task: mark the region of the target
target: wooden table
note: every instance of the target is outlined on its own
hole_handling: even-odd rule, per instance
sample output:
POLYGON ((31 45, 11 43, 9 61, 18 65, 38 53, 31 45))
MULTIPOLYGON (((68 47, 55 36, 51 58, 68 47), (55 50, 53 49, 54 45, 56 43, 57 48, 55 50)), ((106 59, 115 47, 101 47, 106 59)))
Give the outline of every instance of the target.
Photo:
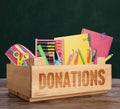
POLYGON ((120 109, 120 79, 113 79, 112 82, 112 90, 108 91, 108 93, 104 94, 97 95, 87 96, 78 97, 68 98, 53 100, 38 102, 30 103, 23 100, 13 95, 8 93, 8 90, 6 86, 6 79, 0 79, 0 109, 120 109))

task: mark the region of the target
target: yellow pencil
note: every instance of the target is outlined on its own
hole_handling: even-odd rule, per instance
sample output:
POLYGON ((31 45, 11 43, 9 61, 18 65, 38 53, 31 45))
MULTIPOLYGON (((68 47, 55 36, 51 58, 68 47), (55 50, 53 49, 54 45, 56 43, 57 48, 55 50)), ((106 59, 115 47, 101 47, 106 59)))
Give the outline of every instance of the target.
POLYGON ((112 54, 108 55, 105 59, 105 62, 109 60, 113 55, 114 54, 112 54))

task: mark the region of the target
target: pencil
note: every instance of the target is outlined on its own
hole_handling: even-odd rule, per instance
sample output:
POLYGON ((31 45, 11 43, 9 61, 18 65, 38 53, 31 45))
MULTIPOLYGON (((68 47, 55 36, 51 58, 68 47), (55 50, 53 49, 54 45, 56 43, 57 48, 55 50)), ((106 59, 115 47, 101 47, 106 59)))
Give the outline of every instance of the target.
POLYGON ((83 64, 85 64, 85 62, 82 55, 80 50, 78 48, 78 52, 83 64))
POLYGON ((69 55, 68 59, 67 64, 70 64, 71 61, 74 53, 74 50, 72 49, 69 55))
POLYGON ((113 55, 114 54, 112 54, 108 55, 105 59, 105 62, 109 60, 113 55))
POLYGON ((46 57, 41 45, 38 45, 38 50, 41 57, 45 57, 46 59, 46 64, 49 65, 49 62, 46 57))

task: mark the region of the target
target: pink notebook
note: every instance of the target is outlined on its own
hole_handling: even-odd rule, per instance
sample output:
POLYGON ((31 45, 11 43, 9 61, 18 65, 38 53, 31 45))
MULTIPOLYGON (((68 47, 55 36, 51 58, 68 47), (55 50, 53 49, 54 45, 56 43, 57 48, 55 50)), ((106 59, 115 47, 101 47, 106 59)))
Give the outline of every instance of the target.
POLYGON ((92 49, 92 52, 95 48, 97 50, 96 55, 94 62, 97 63, 97 57, 104 57, 108 56, 110 49, 112 43, 113 37, 109 36, 105 34, 96 32, 83 28, 81 33, 84 34, 84 33, 88 33, 88 34, 90 37, 90 45, 92 49))

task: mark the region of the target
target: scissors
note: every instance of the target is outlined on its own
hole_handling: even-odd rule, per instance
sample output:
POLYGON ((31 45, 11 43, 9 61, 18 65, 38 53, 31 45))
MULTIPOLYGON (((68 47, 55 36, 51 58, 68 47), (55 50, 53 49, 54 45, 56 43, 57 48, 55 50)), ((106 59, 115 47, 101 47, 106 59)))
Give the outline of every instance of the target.
POLYGON ((57 51, 54 52, 53 61, 55 65, 61 65, 61 60, 59 55, 57 51))
POLYGON ((25 52, 22 56, 21 58, 20 53, 20 52, 16 50, 16 51, 13 52, 13 56, 17 59, 17 65, 22 65, 26 66, 27 64, 25 60, 27 60, 29 58, 29 54, 25 52))

